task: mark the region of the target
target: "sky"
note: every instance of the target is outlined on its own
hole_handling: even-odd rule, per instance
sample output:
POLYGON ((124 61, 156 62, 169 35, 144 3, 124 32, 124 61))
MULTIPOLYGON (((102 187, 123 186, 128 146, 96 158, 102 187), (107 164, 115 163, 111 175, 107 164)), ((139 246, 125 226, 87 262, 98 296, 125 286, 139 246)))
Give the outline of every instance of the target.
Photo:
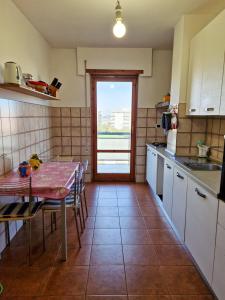
POLYGON ((97 110, 105 113, 109 113, 117 111, 121 111, 125 110, 127 111, 131 110, 132 98, 132 82, 99 82, 101 81, 97 82, 97 110))

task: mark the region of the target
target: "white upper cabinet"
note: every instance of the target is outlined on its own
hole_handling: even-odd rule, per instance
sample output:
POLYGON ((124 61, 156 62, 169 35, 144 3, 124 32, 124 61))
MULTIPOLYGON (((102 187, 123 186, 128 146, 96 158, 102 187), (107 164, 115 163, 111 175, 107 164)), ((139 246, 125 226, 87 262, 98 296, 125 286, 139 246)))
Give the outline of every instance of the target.
POLYGON ((191 115, 225 115, 225 92, 224 63, 225 43, 224 32, 223 28, 225 28, 225 11, 224 11, 202 30, 192 39, 190 53, 189 74, 187 94, 187 113, 191 115))
POLYGON ((223 76, 224 56, 224 51, 225 49, 223 40, 223 36, 221 36, 221 29, 218 23, 208 26, 203 30, 204 32, 205 40, 203 41, 204 45, 203 64, 202 88, 201 93, 201 103, 200 110, 202 115, 218 115, 220 110, 221 89, 222 85, 223 76))
POLYGON ((225 63, 224 65, 223 75, 222 90, 221 98, 220 109, 220 115, 225 115, 225 63))
POLYGON ((200 114, 200 110, 201 90, 202 84, 203 62, 203 51, 204 47, 203 40, 203 35, 205 35, 201 32, 195 36, 192 40, 191 43, 190 54, 189 75, 188 81, 187 98, 188 103, 187 108, 187 114, 192 115, 198 115, 200 114))

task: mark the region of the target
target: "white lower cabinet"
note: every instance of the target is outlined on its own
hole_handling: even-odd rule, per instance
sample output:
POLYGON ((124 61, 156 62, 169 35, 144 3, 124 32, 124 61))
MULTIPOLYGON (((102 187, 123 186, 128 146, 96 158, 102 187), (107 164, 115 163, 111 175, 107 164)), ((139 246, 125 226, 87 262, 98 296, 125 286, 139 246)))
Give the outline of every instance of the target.
POLYGON ((157 153, 152 148, 148 147, 147 148, 147 157, 146 174, 146 179, 149 184, 151 187, 154 193, 156 193, 157 187, 157 153))
MULTIPOLYGON (((225 202, 221 201, 219 201, 219 207, 218 218, 218 222, 225 230, 225 202)), ((225 244, 224 247, 225 249, 225 244)))
POLYGON ((213 196, 209 193, 205 191, 202 187, 197 184, 193 180, 189 178, 188 181, 187 199, 186 222, 185 239, 185 243, 199 267, 206 278, 211 285, 212 281, 213 267, 215 246, 216 234, 217 220, 218 206, 218 199, 213 196))
POLYGON ((170 219, 171 219, 172 215, 172 211, 173 193, 173 174, 174 168, 171 162, 166 160, 164 163, 164 167, 163 192, 163 206, 166 212, 170 219))
POLYGON ((218 224, 217 229, 216 247, 215 254, 214 268, 213 275, 213 281, 212 286, 215 293, 219 300, 225 300, 225 229, 218 224))
POLYGON ((172 215, 172 219, 171 217, 174 226, 181 240, 184 241, 185 225, 186 205, 187 182, 187 176, 180 168, 174 167, 173 184, 173 194, 172 215))

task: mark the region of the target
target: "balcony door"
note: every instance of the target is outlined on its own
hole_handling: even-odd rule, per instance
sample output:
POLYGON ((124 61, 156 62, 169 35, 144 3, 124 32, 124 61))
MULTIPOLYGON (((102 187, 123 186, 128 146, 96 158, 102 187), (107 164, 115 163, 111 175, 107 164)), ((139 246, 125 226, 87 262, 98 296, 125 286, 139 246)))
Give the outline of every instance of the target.
POLYGON ((113 76, 92 76, 92 107, 93 151, 93 179, 103 181, 119 180, 122 181, 133 181, 135 174, 135 137, 136 119, 137 77, 113 76))

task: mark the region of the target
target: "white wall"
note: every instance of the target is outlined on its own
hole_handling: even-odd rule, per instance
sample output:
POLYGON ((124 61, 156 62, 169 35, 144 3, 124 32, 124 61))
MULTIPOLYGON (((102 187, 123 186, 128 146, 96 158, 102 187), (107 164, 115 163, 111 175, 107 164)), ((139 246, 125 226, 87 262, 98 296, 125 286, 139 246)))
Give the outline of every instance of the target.
POLYGON ((99 48, 81 47, 77 47, 77 69, 78 75, 85 75, 85 70, 84 61, 86 60, 88 69, 92 69, 125 70, 143 70, 143 74, 140 76, 152 76, 152 48, 99 48))
POLYGON ((138 94, 138 108, 151 108, 155 107, 155 104, 162 101, 162 97, 170 91, 171 79, 172 55, 172 50, 153 50, 153 70, 152 77, 140 77, 139 81, 138 94))
MULTIPOLYGON (((76 50, 70 49, 52 49, 51 56, 51 66, 50 71, 51 77, 55 76, 64 84, 60 90, 59 95, 62 101, 53 104, 58 106, 73 107, 85 107, 85 99, 84 76, 77 76, 77 71, 76 50)), ((172 51, 168 50, 153 50, 153 68, 152 77, 140 77, 139 82, 139 98, 138 107, 154 107, 155 104, 160 101, 165 94, 170 91, 171 73, 172 51)), ((89 82, 89 78, 87 78, 88 88, 87 86, 88 92, 90 89, 89 82)))
POLYGON ((41 80, 49 82, 49 68, 50 46, 40 34, 18 9, 11 0, 0 0, 0 82, 3 82, 3 66, 6 61, 14 61, 20 65, 23 73, 31 73, 35 79, 41 80))
POLYGON ((76 49, 52 49, 51 54, 50 67, 50 71, 51 77, 57 77, 63 84, 59 92, 59 97, 61 101, 57 103, 54 103, 54 106, 63 106, 68 107, 72 106, 81 107, 85 106, 84 103, 84 76, 77 76, 76 49))

